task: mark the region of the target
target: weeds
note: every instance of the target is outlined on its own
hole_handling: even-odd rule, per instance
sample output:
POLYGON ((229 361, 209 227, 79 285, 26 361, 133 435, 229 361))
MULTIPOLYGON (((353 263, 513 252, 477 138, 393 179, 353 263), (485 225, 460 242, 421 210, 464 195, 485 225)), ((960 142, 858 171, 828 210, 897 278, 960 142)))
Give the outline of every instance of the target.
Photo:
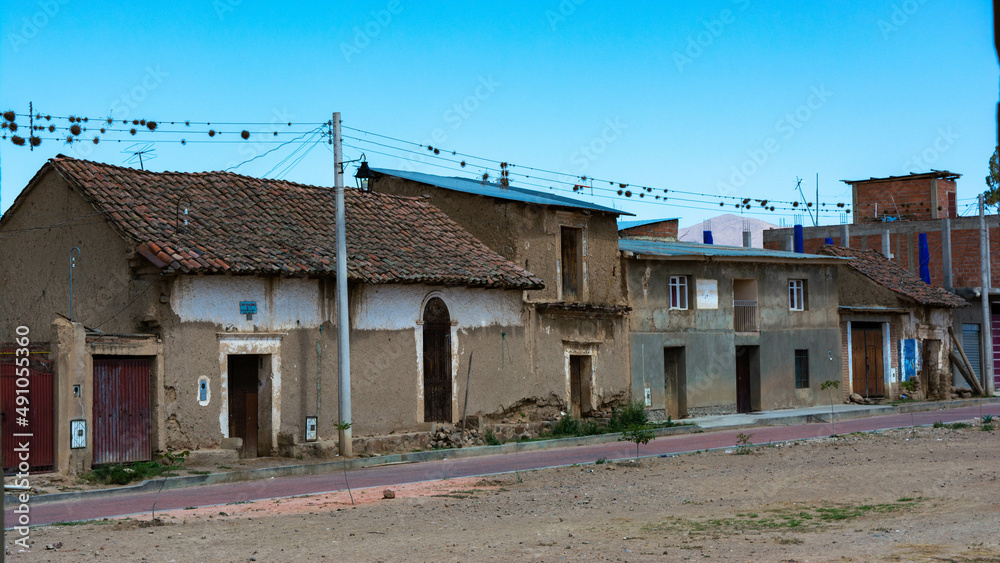
POLYGON ((161 476, 176 476, 171 470, 175 469, 182 465, 190 452, 186 451, 178 452, 168 451, 158 455, 155 460, 122 464, 111 464, 98 466, 81 477, 86 481, 92 483, 119 485, 124 485, 137 481, 141 481, 161 476))
POLYGON ((754 434, 739 433, 737 437, 737 443, 736 441, 737 448, 736 453, 742 455, 750 454, 753 453, 754 444, 750 441, 753 435, 754 434))
POLYGON ((484 440, 486 444, 492 446, 501 445, 502 443, 491 429, 488 429, 484 434, 484 440))

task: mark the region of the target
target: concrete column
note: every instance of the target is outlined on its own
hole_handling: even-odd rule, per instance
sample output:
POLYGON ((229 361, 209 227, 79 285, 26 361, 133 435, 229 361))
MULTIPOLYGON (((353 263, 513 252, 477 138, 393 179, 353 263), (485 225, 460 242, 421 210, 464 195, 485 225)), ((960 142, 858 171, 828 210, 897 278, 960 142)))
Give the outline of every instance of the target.
POLYGON ((749 231, 742 231, 743 243, 743 247, 748 248, 752 247, 752 233, 749 231))
POLYGON ((86 348, 86 335, 84 327, 81 323, 73 323, 63 318, 59 318, 51 324, 55 337, 53 351, 55 358, 54 383, 54 406, 56 417, 53 435, 55 446, 55 468, 59 473, 74 475, 85 473, 90 470, 93 458, 92 448, 93 438, 92 412, 93 398, 90 358, 86 348), (87 433, 85 449, 71 449, 70 420, 86 420, 87 433), (79 386, 79 396, 74 396, 74 386, 79 386))
POLYGON ((849 224, 844 224, 840 226, 840 246, 849 249, 850 245, 849 224))
POLYGON ((882 253, 887 259, 891 259, 892 257, 890 241, 890 232, 888 229, 884 229, 882 235, 882 253))

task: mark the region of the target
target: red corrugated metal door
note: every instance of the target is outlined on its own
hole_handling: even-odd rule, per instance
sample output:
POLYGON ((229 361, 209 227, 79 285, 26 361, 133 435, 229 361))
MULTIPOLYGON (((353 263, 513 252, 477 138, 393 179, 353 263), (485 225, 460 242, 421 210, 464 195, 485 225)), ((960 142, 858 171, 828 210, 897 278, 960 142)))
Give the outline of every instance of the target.
POLYGON ((0 393, 2 400, 3 433, 2 442, 4 473, 17 473, 21 446, 28 444, 28 461, 31 471, 44 471, 53 469, 54 453, 53 426, 54 419, 53 398, 53 375, 50 367, 35 361, 19 375, 27 378, 27 385, 18 385, 17 365, 7 362, 14 359, 12 354, 0 365, 0 393), (17 398, 19 394, 25 397, 19 405, 17 398), (27 414, 26 418, 19 413, 27 414))
POLYGON ((93 405, 94 464, 121 463, 151 460, 150 428, 151 424, 150 399, 150 358, 139 358, 102 357, 93 359, 94 400, 93 405))

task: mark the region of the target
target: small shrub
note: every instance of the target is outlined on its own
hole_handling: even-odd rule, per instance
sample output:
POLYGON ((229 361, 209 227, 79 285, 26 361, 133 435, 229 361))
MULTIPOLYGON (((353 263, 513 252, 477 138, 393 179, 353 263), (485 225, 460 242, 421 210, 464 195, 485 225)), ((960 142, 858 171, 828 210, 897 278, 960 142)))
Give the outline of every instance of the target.
POLYGON ((984 424, 980 426, 981 431, 990 432, 992 432, 994 428, 992 424, 984 424))
POLYGON ((551 432, 553 436, 575 436, 579 435, 580 429, 580 421, 574 417, 569 413, 565 413, 553 426, 551 432))
POLYGON ((582 421, 579 428, 579 434, 577 435, 584 436, 599 435, 605 433, 606 429, 601 424, 596 421, 591 419, 592 420, 582 421))
POLYGON ((609 432, 624 432, 633 427, 640 426, 646 426, 648 422, 648 415, 641 401, 633 401, 624 406, 614 409, 608 424, 608 428, 609 432))
POLYGON ((754 434, 739 433, 737 437, 737 449, 736 453, 743 455, 753 453, 754 444, 750 441, 753 435, 754 434))
POLYGON ((908 393, 914 393, 917 389, 917 381, 913 379, 909 379, 900 383, 901 388, 908 393))
POLYGON ((941 428, 945 426, 945 424, 941 421, 937 421, 933 423, 933 428, 941 428))
POLYGON ((994 418, 992 415, 983 415, 982 419, 982 423, 985 424, 991 424, 994 418))
POLYGON ((485 432, 484 437, 486 444, 492 446, 501 445, 502 443, 491 429, 490 429, 485 432))
POLYGON ((606 457, 602 457, 595 461, 595 464, 600 465, 604 464, 608 462, 608 460, 606 457))

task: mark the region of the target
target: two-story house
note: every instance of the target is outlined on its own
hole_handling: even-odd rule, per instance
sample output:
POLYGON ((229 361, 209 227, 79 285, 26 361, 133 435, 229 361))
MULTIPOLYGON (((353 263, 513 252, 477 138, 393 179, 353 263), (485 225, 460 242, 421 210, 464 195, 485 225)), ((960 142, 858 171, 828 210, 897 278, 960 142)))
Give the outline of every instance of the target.
POLYGON ((628 213, 565 196, 482 180, 373 168, 376 176, 370 183, 372 191, 414 197, 423 197, 500 255, 543 279, 545 288, 524 290, 523 299, 530 307, 529 320, 524 324, 525 338, 529 345, 526 369, 520 372, 498 372, 493 383, 498 389, 514 389, 499 406, 509 410, 525 406, 518 397, 533 397, 536 405, 555 405, 580 417, 628 399, 630 391, 628 326, 623 274, 619 257, 616 218, 628 213))
MULTIPOLYGON (((625 264, 631 314, 632 383, 637 396, 643 397, 652 416, 675 418, 810 406, 829 402, 830 396, 820 389, 825 380, 840 380, 841 344, 838 323, 837 287, 839 258, 751 248, 727 247, 644 238, 623 238, 619 242, 625 264)), ((832 394, 834 400, 840 401, 840 393, 832 394)))

